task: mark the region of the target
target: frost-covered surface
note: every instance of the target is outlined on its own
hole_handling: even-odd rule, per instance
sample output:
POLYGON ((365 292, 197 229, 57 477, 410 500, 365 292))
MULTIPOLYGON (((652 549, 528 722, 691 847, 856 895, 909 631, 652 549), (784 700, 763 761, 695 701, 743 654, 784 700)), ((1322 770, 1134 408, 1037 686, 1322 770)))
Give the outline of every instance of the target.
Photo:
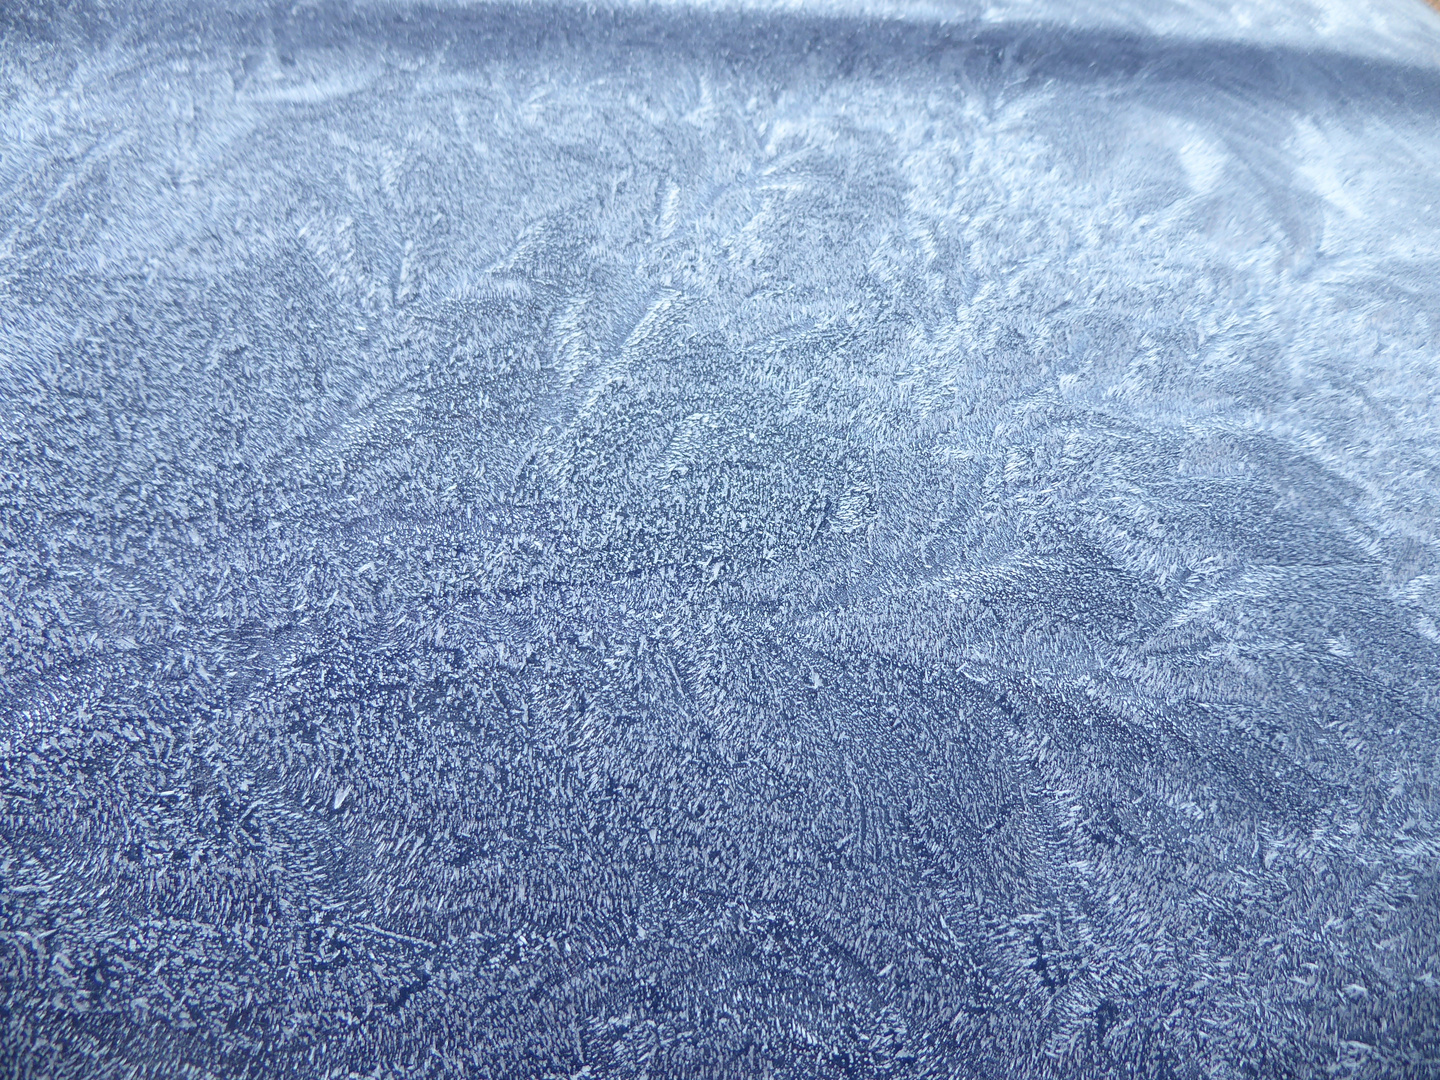
POLYGON ((1434 1076, 1440 1061, 1440 21, 1417 4, 1060 4, 963 8, 806 7, 282 6, 249 16, 0 6, 0 600, 3 823, 0 827, 0 1064, 8 1076, 1156 1077, 1434 1076))

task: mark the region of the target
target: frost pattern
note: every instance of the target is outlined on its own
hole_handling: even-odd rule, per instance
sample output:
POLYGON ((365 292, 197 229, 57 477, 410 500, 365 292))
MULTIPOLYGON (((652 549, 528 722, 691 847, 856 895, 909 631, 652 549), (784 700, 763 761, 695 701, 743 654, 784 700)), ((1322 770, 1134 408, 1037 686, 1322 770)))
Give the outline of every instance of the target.
POLYGON ((0 544, 0 756, 5 804, 0 837, 0 1062, 9 1073, 52 1076, 1131 1077, 1425 1076, 1440 1059, 1440 631, 1440 70, 1302 45, 1010 19, 893 19, 828 10, 344 7, 324 4, 250 15, 6 5, 0 16, 0 544))

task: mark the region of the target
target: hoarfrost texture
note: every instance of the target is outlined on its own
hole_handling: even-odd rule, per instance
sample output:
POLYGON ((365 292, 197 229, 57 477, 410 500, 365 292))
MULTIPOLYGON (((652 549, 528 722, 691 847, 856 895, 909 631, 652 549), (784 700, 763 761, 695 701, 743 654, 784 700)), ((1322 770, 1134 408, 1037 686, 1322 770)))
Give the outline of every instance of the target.
POLYGON ((66 6, 17 2, 0 7, 0 715, 0 1067, 43 1077, 1416 1077, 1440 1075, 1440 760, 1440 20, 1418 3, 631 6, 514 5, 66 6))

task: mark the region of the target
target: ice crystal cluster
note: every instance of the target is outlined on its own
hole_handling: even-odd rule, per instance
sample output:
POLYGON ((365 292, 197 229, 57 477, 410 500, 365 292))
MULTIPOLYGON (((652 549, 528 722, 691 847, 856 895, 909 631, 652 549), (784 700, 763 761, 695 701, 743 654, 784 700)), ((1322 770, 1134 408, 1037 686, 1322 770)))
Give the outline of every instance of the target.
POLYGON ((1248 1078, 1440 1076, 1440 18, 1416 0, 573 5, 568 3, 75 4, 6 0, 0 22, 0 1072, 45 1078, 1248 1078))

